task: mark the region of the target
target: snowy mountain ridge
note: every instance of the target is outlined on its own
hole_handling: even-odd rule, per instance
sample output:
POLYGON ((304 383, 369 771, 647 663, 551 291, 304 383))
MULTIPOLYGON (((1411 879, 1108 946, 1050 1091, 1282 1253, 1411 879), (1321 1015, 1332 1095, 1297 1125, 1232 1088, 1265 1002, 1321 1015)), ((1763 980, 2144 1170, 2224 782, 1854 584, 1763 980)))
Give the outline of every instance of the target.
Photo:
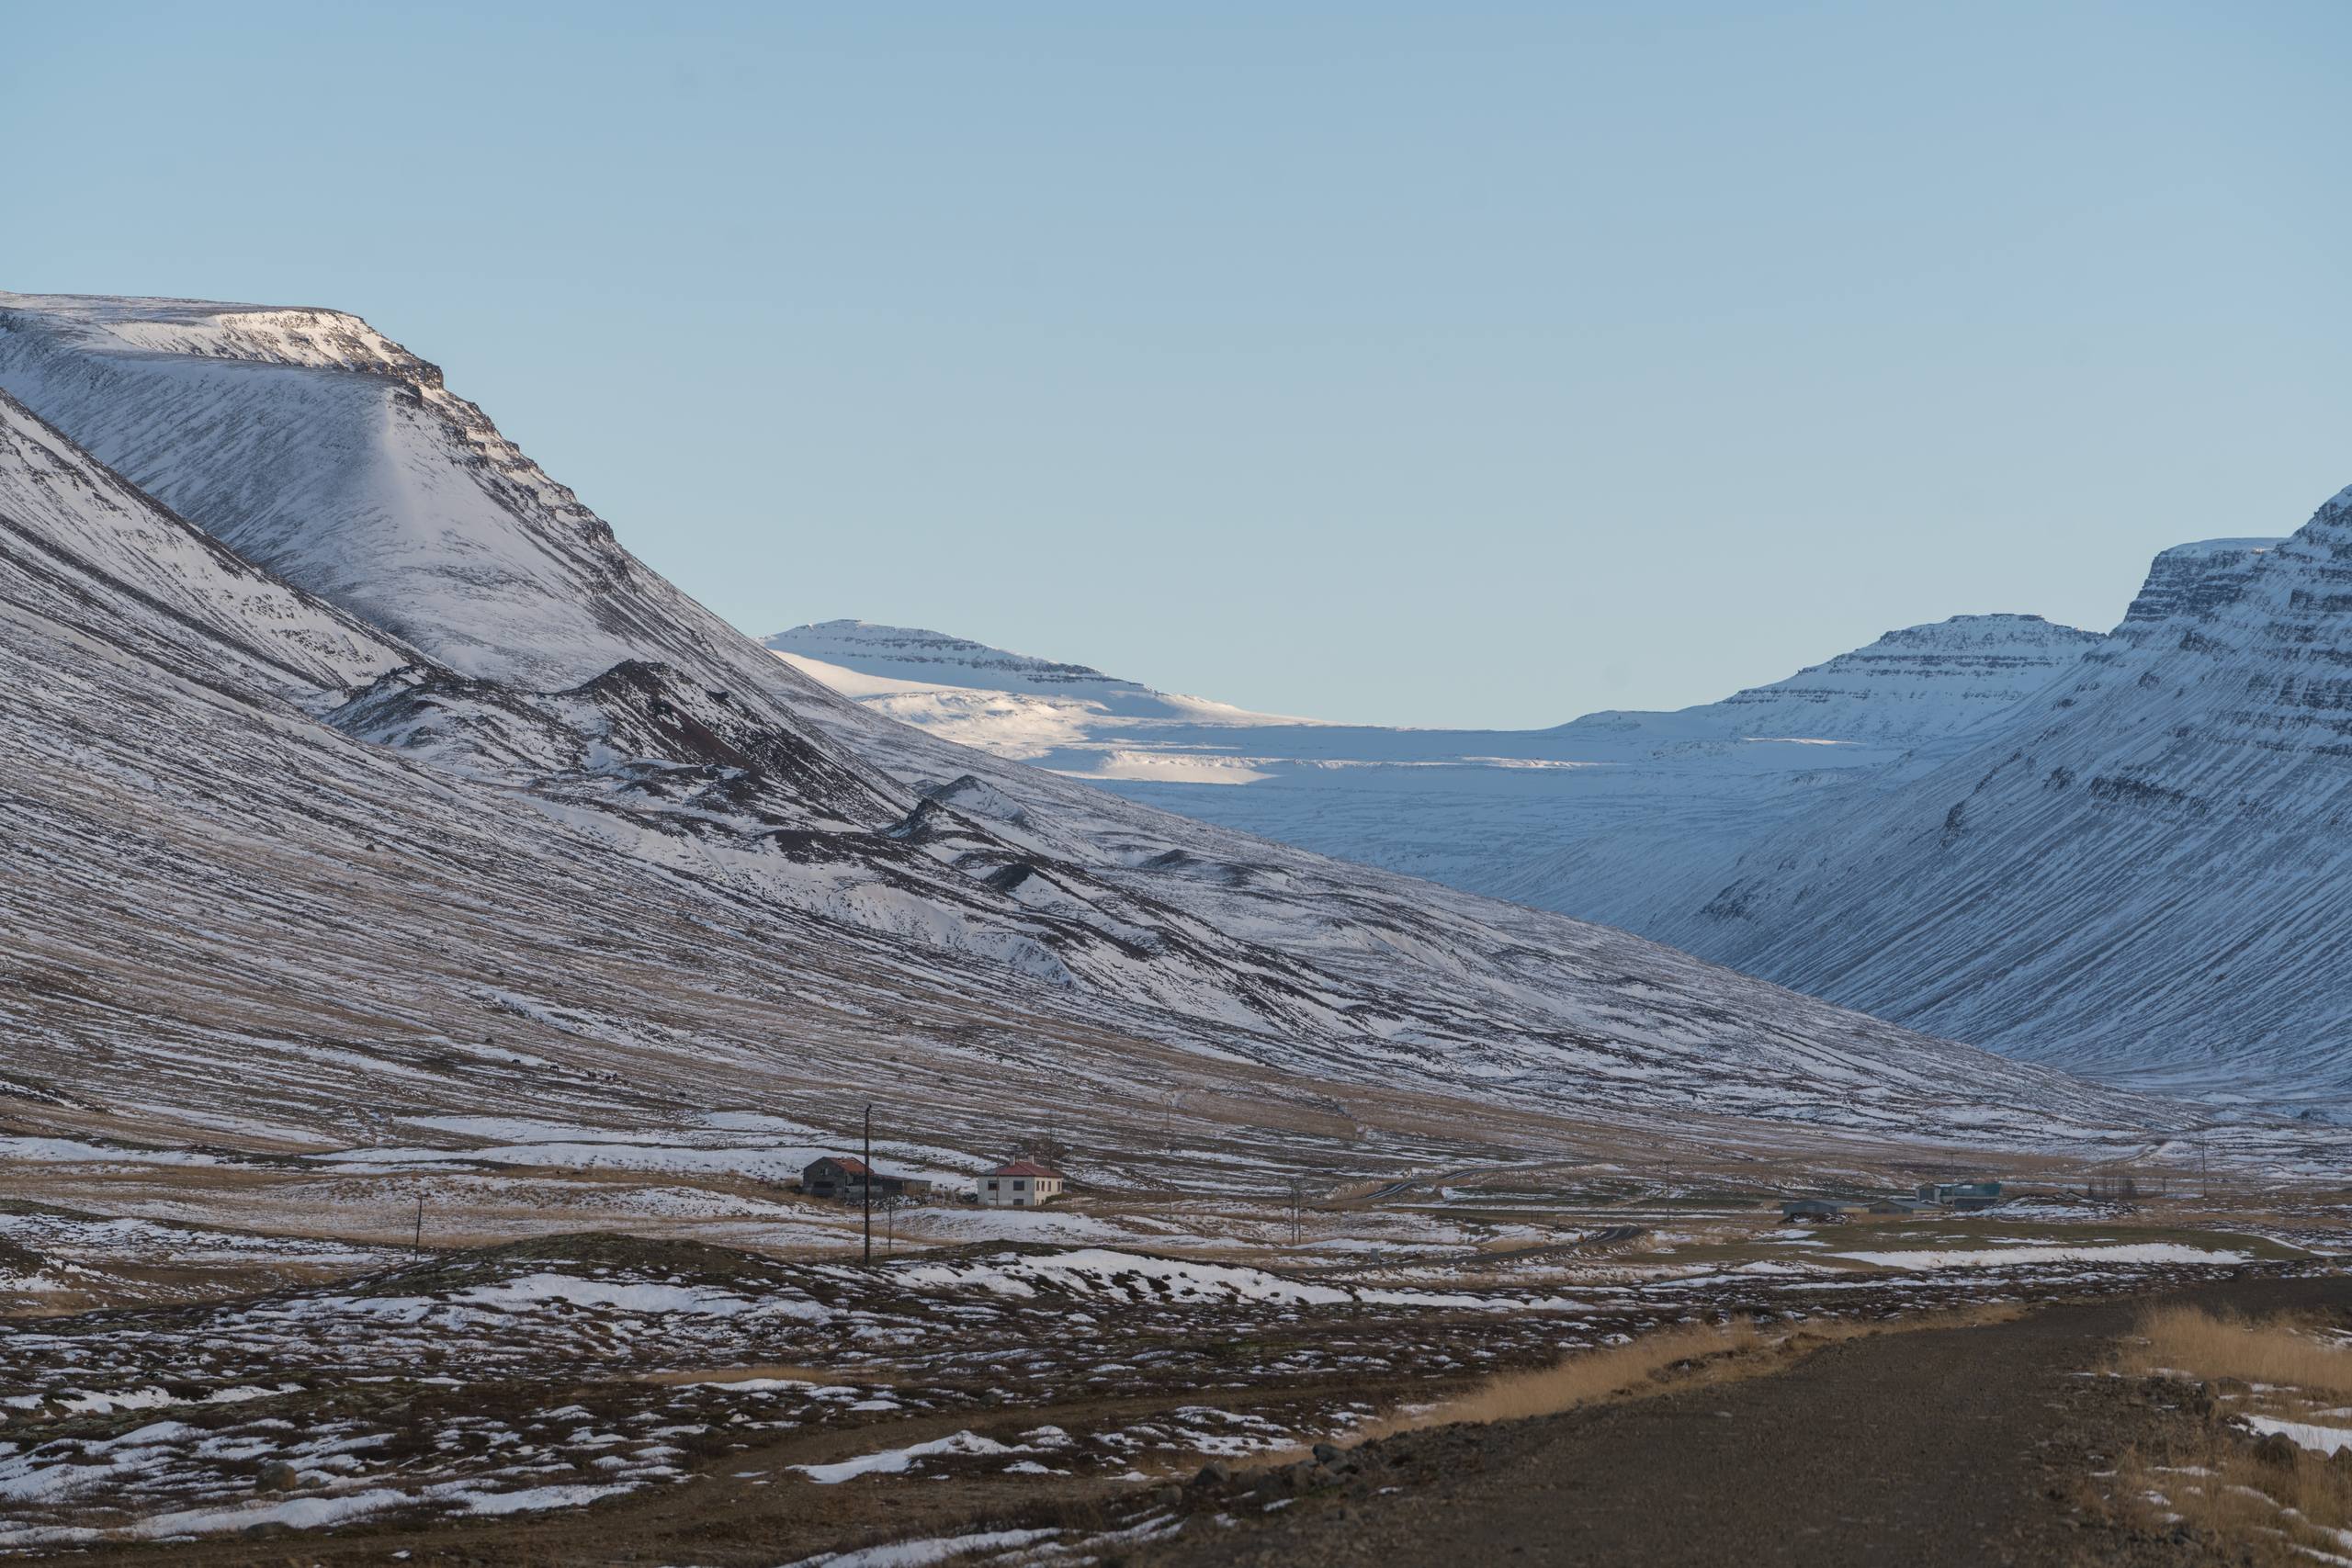
POLYGON ((1769 685, 1743 690, 1710 707, 1751 738, 1882 739, 1908 746, 1958 733, 1996 717, 2043 686, 2075 658, 2101 644, 2100 634, 2051 623, 2034 615, 1969 615, 1890 631, 1874 642, 1769 685))
POLYGON ((1114 705, 1135 703, 1151 705, 1164 700, 1166 695, 1083 665, 1052 661, 932 631, 845 619, 795 626, 763 639, 770 650, 824 662, 911 686, 973 687, 1053 696, 1083 696, 1114 705))

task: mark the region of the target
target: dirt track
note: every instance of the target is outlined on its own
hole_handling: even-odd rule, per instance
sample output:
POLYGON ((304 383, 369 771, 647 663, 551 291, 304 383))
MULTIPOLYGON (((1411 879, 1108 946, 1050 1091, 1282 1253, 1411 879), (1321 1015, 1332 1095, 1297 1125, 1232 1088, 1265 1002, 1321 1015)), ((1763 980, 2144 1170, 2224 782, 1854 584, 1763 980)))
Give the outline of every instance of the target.
MULTIPOLYGON (((2147 1298, 2056 1308, 2002 1325, 1892 1334, 1838 1345, 1781 1374, 1508 1425, 1433 1429, 1385 1440, 1368 1479, 1387 1495, 1306 1498, 1270 1515, 1261 1500, 1235 1499, 1239 1529, 1194 1529, 1140 1561, 1159 1565, 1292 1564, 1396 1568, 1502 1562, 1536 1564, 1954 1565, 2186 1562, 2192 1548, 2086 1526, 2070 1504, 2082 1479, 2171 1416, 2136 1383, 2075 1375, 2099 1368, 2147 1298)), ((2228 1281, 2176 1297, 2258 1313, 2281 1308, 2352 1306, 2352 1279, 2228 1281)))

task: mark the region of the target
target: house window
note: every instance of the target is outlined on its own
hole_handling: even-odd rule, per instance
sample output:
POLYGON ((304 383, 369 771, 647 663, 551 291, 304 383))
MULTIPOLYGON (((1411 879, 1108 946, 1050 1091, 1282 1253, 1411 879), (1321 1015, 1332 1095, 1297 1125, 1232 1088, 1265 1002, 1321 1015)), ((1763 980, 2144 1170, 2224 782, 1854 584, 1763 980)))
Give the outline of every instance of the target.
POLYGON ((1027 1185, 1025 1179, 1016 1179, 1013 1183, 1013 1188, 1017 1191, 1025 1190, 1027 1185))
POLYGON ((1012 1206, 1025 1206, 1026 1202, 1025 1199, 1019 1197, 1014 1197, 1012 1201, 1012 1206))
POLYGON ((991 1191, 999 1190, 999 1182, 995 1179, 989 1179, 987 1183, 987 1189, 991 1191))

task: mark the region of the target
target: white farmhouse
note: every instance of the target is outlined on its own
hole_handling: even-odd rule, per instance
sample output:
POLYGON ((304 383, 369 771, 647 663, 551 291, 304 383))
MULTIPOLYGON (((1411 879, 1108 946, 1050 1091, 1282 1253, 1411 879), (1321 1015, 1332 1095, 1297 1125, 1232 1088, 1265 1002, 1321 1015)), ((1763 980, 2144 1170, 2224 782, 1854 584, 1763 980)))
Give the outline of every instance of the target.
POLYGON ((1064 1178, 1046 1168, 1027 1161, 1015 1161, 975 1178, 975 1197, 981 1207, 1033 1207, 1042 1205, 1063 1191, 1064 1178))

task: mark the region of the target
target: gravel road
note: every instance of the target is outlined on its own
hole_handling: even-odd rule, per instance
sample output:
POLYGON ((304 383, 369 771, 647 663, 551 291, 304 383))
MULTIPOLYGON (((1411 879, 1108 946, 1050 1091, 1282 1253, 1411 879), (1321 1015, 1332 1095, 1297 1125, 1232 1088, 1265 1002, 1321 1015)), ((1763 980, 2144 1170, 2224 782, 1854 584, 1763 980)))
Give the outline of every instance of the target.
MULTIPOLYGON (((2190 1549, 2086 1525, 2069 1503, 2081 1480, 2172 1415, 2137 1382, 2094 1376, 2150 1298, 2051 1308, 2008 1323, 1888 1334, 1831 1347, 1781 1373, 1510 1424, 1436 1428, 1385 1439, 1366 1472, 1375 1495, 1305 1497, 1267 1513, 1262 1500, 1235 1496, 1236 1529, 1194 1529, 1139 1561, 1162 1568, 1238 1564, 1413 1568, 1419 1564, 1705 1565, 1803 1568, 2186 1562, 2190 1549)), ((2229 1280, 2168 1297, 2256 1313, 2290 1308, 2352 1308, 2352 1279, 2267 1279, 2229 1280)))

